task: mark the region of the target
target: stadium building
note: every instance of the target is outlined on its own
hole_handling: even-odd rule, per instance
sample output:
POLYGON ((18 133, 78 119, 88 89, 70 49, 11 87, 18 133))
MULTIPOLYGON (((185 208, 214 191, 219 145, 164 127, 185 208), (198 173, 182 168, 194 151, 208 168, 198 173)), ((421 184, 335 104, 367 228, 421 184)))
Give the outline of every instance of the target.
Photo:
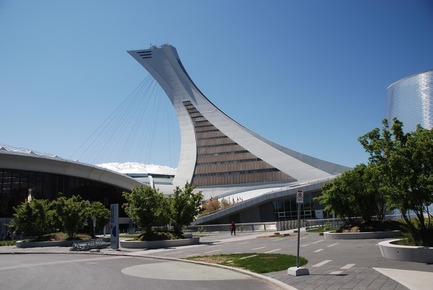
POLYGON ((138 181, 122 174, 96 166, 37 152, 31 150, 0 145, 0 235, 4 236, 7 230, 6 226, 14 212, 12 208, 31 198, 55 200, 60 192, 66 196, 79 195, 84 199, 90 201, 99 201, 108 207, 114 203, 123 203, 122 193, 142 184, 138 181))

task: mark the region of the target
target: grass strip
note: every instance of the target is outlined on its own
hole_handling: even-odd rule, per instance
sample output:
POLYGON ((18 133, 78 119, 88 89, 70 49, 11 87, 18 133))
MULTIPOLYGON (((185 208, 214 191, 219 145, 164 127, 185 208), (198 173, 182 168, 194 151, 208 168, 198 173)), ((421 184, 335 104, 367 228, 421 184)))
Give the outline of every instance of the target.
MULTIPOLYGON (((281 254, 252 253, 242 253, 240 254, 225 254, 209 256, 197 256, 184 258, 188 260, 199 261, 217 264, 239 268, 260 274, 285 270, 296 265, 296 256, 281 254)), ((308 261, 300 256, 300 267, 308 263, 308 261)))
POLYGON ((0 246, 12 246, 16 244, 16 241, 14 240, 3 240, 5 241, 0 241, 0 246))

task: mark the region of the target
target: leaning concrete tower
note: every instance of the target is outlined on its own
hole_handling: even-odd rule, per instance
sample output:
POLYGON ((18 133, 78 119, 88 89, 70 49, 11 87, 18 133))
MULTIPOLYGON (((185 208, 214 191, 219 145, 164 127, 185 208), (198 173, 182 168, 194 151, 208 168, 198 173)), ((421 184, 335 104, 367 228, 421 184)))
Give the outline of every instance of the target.
POLYGON ((183 186, 187 180, 202 189, 211 188, 214 193, 219 188, 243 188, 272 187, 294 183, 298 184, 333 177, 348 169, 347 167, 318 159, 284 147, 269 141, 243 126, 225 114, 219 109, 202 93, 189 76, 175 48, 169 44, 164 46, 140 50, 128 51, 154 78, 160 85, 170 99, 177 113, 181 134, 181 153, 176 175, 174 179, 174 185, 183 186))

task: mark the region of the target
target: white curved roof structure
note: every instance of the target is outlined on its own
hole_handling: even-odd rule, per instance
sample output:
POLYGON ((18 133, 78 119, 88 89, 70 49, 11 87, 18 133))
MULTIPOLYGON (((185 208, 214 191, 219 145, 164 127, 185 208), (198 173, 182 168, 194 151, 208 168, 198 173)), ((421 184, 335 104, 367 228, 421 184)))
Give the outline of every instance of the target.
POLYGON ((62 158, 54 155, 45 154, 31 150, 13 147, 4 145, 0 145, 0 168, 5 168, 15 170, 25 170, 37 172, 42 172, 77 177, 104 183, 126 189, 131 191, 134 187, 142 185, 141 183, 134 179, 122 174, 96 166, 62 158))

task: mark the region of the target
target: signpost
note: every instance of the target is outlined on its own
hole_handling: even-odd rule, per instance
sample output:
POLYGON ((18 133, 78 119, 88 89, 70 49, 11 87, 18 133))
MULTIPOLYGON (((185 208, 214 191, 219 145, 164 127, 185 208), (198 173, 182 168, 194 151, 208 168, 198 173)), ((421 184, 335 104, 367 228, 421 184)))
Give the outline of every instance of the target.
POLYGON ((303 191, 299 190, 300 191, 297 191, 296 199, 297 203, 297 220, 298 226, 297 245, 297 252, 296 267, 299 268, 299 260, 300 242, 300 219, 301 207, 303 203, 304 199, 303 195, 303 191))
POLYGON ((296 276, 309 275, 309 270, 306 268, 300 268, 299 266, 300 240, 300 224, 301 208, 304 201, 304 194, 302 190, 298 190, 296 194, 297 210, 298 233, 297 246, 297 250, 296 267, 290 267, 288 270, 288 274, 296 276))

